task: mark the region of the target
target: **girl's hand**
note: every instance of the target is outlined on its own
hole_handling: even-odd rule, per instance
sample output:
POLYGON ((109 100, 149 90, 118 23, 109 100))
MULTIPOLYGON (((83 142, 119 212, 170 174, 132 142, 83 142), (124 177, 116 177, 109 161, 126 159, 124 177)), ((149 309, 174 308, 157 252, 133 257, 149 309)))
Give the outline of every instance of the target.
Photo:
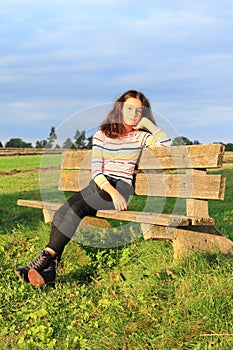
POLYGON ((145 117, 143 117, 136 126, 135 126, 132 128, 136 130, 145 128, 151 132, 153 134, 156 130, 158 128, 152 121, 145 117))
POLYGON ((116 190, 116 192, 113 192, 115 193, 111 195, 116 211, 127 210, 128 208, 128 204, 124 197, 116 190))
POLYGON ((148 121, 148 119, 144 117, 138 122, 138 124, 134 126, 133 125, 133 129, 138 130, 138 129, 142 129, 142 128, 146 127, 146 125, 148 121))

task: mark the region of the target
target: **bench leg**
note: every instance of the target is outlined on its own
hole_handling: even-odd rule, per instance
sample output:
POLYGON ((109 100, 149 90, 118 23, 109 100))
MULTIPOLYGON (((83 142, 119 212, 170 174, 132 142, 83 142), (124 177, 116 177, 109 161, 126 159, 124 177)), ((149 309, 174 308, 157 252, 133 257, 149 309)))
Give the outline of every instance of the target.
POLYGON ((227 254, 233 251, 233 241, 220 234, 213 226, 196 226, 177 228, 172 228, 160 226, 143 224, 142 228, 144 239, 167 239, 171 240, 173 245, 174 251, 174 260, 178 260, 182 257, 186 256, 195 251, 200 251, 213 253, 219 251, 225 254, 227 254))
POLYGON ((54 210, 50 210, 44 207, 43 209, 44 221, 45 223, 50 224, 52 223, 53 217, 55 212, 54 210))
POLYGON ((174 229, 174 240, 173 238, 174 256, 175 260, 177 260, 184 256, 186 256, 191 253, 195 251, 200 251, 212 253, 216 252, 220 252, 225 254, 229 254, 233 249, 233 242, 224 236, 219 233, 213 226, 209 227, 207 226, 193 227, 185 229, 184 228, 180 229, 178 228, 174 229))

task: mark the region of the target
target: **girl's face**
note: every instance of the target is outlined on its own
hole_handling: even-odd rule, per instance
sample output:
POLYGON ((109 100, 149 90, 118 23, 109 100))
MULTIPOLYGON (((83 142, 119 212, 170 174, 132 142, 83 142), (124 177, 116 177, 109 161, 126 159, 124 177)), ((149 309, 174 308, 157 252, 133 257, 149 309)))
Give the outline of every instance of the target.
POLYGON ((141 119, 142 115, 142 110, 143 106, 141 101, 139 100, 141 99, 133 98, 128 98, 124 103, 122 113, 123 111, 123 122, 128 132, 133 130, 133 127, 136 126, 141 119))

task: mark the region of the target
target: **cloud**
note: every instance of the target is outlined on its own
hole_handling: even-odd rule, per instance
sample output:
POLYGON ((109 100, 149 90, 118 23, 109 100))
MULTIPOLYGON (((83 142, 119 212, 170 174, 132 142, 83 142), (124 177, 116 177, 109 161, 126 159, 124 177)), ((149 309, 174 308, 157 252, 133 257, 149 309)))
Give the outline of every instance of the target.
POLYGON ((47 118, 47 114, 40 111, 40 106, 36 105, 35 103, 27 102, 14 102, 10 104, 10 106, 13 114, 20 116, 20 122, 29 124, 34 122, 46 120, 47 118))
MULTIPOLYGON (((0 9, 0 41, 1 55, 0 62, 1 114, 5 115, 10 114, 9 120, 17 125, 19 133, 22 122, 25 129, 27 125, 44 125, 44 130, 51 125, 58 125, 66 118, 79 110, 96 104, 110 101, 129 88, 143 90, 149 97, 153 105, 175 125, 188 133, 194 131, 193 125, 199 128, 204 115, 206 125, 212 121, 216 129, 220 124, 229 123, 233 104, 232 97, 233 51, 232 38, 229 34, 232 30, 232 19, 233 6, 228 0, 224 0, 220 3, 216 0, 188 2, 169 0, 165 2, 148 0, 142 4, 139 0, 124 2, 105 0, 61 1, 49 0, 15 0, 9 1, 3 0, 0 9), (186 121, 192 121, 192 125, 186 121)), ((79 123, 82 129, 88 128, 93 118, 87 119, 79 123)), ((8 125, 9 133, 12 126, 8 125)))

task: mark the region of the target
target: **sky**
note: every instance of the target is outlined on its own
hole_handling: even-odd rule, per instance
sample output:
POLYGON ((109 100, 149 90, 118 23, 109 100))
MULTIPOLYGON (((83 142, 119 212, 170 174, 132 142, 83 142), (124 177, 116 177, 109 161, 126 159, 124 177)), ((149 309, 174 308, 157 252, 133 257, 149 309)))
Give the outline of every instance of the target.
POLYGON ((204 143, 220 142, 233 143, 233 0, 186 0, 144 0, 95 0, 1 0, 0 13, 0 140, 3 144, 11 138, 21 138, 25 141, 34 143, 48 137, 52 126, 61 132, 70 120, 72 125, 70 138, 74 136, 76 130, 92 130, 105 118, 103 105, 110 104, 128 89, 141 90, 149 99, 157 121, 169 133, 172 129, 175 135, 182 136, 204 143))

